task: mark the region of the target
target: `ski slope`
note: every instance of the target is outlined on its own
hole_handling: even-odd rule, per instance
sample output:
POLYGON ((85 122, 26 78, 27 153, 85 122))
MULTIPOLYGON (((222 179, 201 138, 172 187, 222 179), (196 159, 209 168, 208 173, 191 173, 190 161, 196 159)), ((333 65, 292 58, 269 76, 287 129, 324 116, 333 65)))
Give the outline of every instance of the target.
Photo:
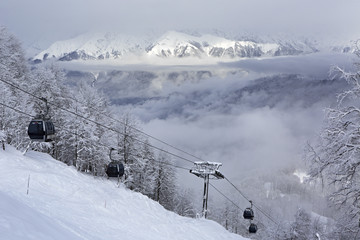
POLYGON ((78 172, 74 167, 70 167, 52 158, 47 154, 30 151, 25 155, 10 146, 6 146, 6 151, 0 150, 0 238, 6 240, 23 239, 50 240, 67 239, 75 240, 82 239, 93 240, 104 239, 139 240, 143 239, 150 240, 177 240, 193 239, 200 240, 224 239, 229 240, 242 240, 246 238, 228 232, 220 225, 210 220, 185 218, 166 210, 157 203, 142 195, 131 191, 122 186, 117 187, 115 183, 104 178, 95 177, 78 172))

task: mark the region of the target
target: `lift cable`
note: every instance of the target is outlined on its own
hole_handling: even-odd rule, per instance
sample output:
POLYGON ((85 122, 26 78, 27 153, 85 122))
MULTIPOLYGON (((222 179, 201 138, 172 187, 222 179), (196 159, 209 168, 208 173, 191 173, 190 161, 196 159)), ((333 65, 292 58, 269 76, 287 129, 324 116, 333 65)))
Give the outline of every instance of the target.
MULTIPOLYGON (((51 102, 46 102, 49 104, 54 106, 59 109, 74 115, 81 118, 85 120, 93 123, 104 128, 122 135, 126 135, 125 134, 117 130, 90 119, 83 116, 75 112, 71 111, 56 104, 51 102)), ((185 161, 192 163, 194 163, 194 162, 186 158, 173 153, 155 146, 136 138, 131 138, 134 140, 138 142, 158 150, 185 161)), ((6 81, 0 78, 0 82, 1 81, 29 95, 42 101, 44 101, 44 98, 38 96, 27 91, 12 83, 6 81)), ((279 225, 270 215, 266 213, 254 204, 255 208, 257 209, 273 222, 279 225)), ((246 200, 251 201, 232 183, 231 183, 229 179, 225 177, 225 178, 246 200)), ((23 113, 29 116, 33 117, 33 116, 24 112, 23 113)), ((189 155, 193 155, 188 153, 184 151, 184 153, 185 153, 189 155)), ((202 160, 201 159, 195 156, 192 157, 194 157, 200 160, 202 160)), ((14 110, 20 112, 22 112, 19 110, 14 110)), ((2 105, 4 105, 5 106, 6 105, 2 103, 2 105)), ((183 151, 179 149, 181 152, 183 151)), ((11 106, 6 106, 9 107, 11 106)))
POLYGON ((210 183, 209 185, 212 187, 220 194, 230 202, 236 207, 242 211, 243 212, 244 210, 233 201, 228 197, 224 194, 212 184, 210 183))
MULTIPOLYGON (((233 201, 227 196, 223 193, 217 188, 212 184, 210 182, 210 186, 215 190, 226 199, 236 207, 242 212, 245 211, 233 201)), ((263 223, 258 220, 257 221, 257 222, 263 225, 264 225, 263 223)), ((242 222, 241 224, 244 226, 245 226, 242 222)))
MULTIPOLYGON (((143 135, 148 137, 165 145, 178 151, 196 159, 201 161, 205 161, 204 160, 197 156, 184 150, 177 147, 162 140, 147 133, 135 127, 127 125, 129 128, 134 130, 143 135)), ((107 114, 101 114, 104 116, 108 117, 108 118, 121 124, 124 126, 127 124, 107 114)), ((91 106, 89 106, 89 108, 97 112, 99 112, 100 111, 96 108, 91 106)), ((71 99, 73 100, 77 102, 78 102, 76 99, 72 98, 71 99)))
POLYGON ((279 223, 270 216, 271 215, 267 213, 258 206, 252 201, 244 195, 245 194, 241 192, 229 179, 225 177, 225 180, 234 187, 239 194, 248 201, 260 212, 266 217, 270 220, 277 225, 281 225, 279 223))
MULTIPOLYGON (((243 211, 243 209, 237 205, 237 204, 224 194, 212 184, 208 184, 211 186, 220 194, 235 206, 242 211, 243 211)), ((190 171, 190 168, 187 168, 172 164, 172 163, 160 161, 154 159, 150 159, 150 161, 154 161, 163 164, 167 165, 184 170, 189 171, 190 171)), ((25 112, 10 106, 1 102, 0 101, 0 105, 4 106, 17 112, 30 117, 34 117, 34 116, 25 112)), ((267 214, 254 204, 253 204, 256 208, 268 218, 276 224, 280 225, 274 220, 267 214)), ((82 135, 63 128, 59 128, 67 132, 68 132, 84 139, 86 137, 82 135)), ((225 177, 226 180, 241 194, 244 198, 248 200, 245 196, 234 184, 230 182, 230 180, 225 177)), ((130 156, 138 157, 137 155, 129 153, 130 156)), ((104 144, 100 143, 103 147, 108 148, 106 147, 109 147, 104 144)))
POLYGON ((0 105, 4 106, 5 107, 9 108, 17 112, 28 116, 32 118, 36 117, 30 114, 20 110, 12 107, 8 105, 1 102, 0 101, 0 105))
MULTIPOLYGON (((46 102, 49 104, 54 106, 59 109, 74 115, 88 121, 93 123, 106 129, 117 133, 122 135, 126 135, 125 134, 117 130, 107 126, 98 122, 85 117, 77 113, 57 105, 57 104, 50 102, 46 102)), ((132 139, 138 142, 158 150, 168 154, 172 156, 191 163, 195 163, 194 162, 186 158, 155 146, 148 143, 139 139, 133 137, 132 139)), ((1 81, 25 93, 29 95, 42 101, 44 101, 44 99, 21 88, 17 86, 2 79, 0 79, 0 81, 1 81)))
MULTIPOLYGON (((155 159, 150 159, 150 161, 153 161, 167 165, 177 168, 182 169, 188 171, 190 171, 190 168, 188 168, 180 166, 167 162, 160 161, 155 159)), ((34 117, 34 116, 25 112, 10 106, 1 102, 0 101, 0 105, 1 105, 8 108, 13 110, 19 113, 26 115, 30 117, 34 117)), ((73 134, 83 139, 86 139, 87 137, 82 135, 60 127, 60 129, 61 129, 71 134, 73 134)), ((129 154, 129 155, 134 157, 138 157, 140 156, 130 153, 129 154)), ((108 146, 104 144, 100 143, 97 144, 99 144, 106 148, 108 148, 108 146)), ((94 146, 96 145, 91 144, 94 146)))
MULTIPOLYGON (((197 156, 193 154, 181 149, 158 138, 146 133, 143 131, 135 127, 127 125, 129 126, 126 126, 146 136, 163 144, 178 151, 196 159, 201 161, 205 161, 204 160, 197 156)), ((41 100, 44 100, 39 97, 29 92, 24 90, 12 83, 10 83, 4 80, 0 79, 0 81, 1 81, 13 87, 30 95, 41 100)), ((125 126, 126 125, 124 122, 117 119, 107 114, 101 114, 103 115, 114 121, 115 121, 125 126)), ((96 107, 89 106, 89 108, 96 111, 97 112, 99 112, 99 109, 95 108, 96 107)), ((73 100, 77 102, 78 102, 76 99, 72 98, 71 99, 73 100)))
POLYGON ((248 201, 250 202, 251 200, 244 195, 230 180, 226 177, 223 178, 234 187, 240 194, 240 195, 248 201))

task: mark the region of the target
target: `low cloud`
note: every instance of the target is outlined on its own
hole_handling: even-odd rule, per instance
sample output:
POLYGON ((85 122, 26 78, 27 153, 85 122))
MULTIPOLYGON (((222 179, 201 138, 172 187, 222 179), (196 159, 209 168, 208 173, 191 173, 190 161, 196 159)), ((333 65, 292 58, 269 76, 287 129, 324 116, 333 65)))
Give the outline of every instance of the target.
POLYGON ((146 131, 157 136, 198 156, 207 161, 222 162, 223 164, 222 171, 227 173, 229 177, 236 178, 241 174, 257 171, 264 172, 281 169, 290 166, 303 166, 301 156, 303 146, 307 139, 316 133, 320 126, 322 118, 322 113, 321 109, 301 109, 295 108, 291 110, 283 111, 265 107, 263 108, 255 109, 236 115, 205 114, 195 121, 187 121, 177 118, 162 120, 156 119, 149 122, 144 127, 146 131))
MULTIPOLYGON (((249 74, 230 75, 225 78, 214 77, 196 82, 183 82, 179 87, 170 83, 165 84, 160 98, 149 100, 141 104, 132 106, 132 111, 144 121, 144 131, 189 152, 204 160, 224 163, 220 170, 231 179, 240 180, 244 177, 262 173, 276 172, 280 169, 305 167, 302 158, 305 143, 317 134, 323 122, 325 108, 335 103, 337 93, 348 87, 345 81, 341 79, 331 80, 328 75, 330 67, 333 63, 351 68, 350 60, 345 60, 348 56, 331 60, 325 56, 314 55, 314 58, 301 56, 290 61, 286 58, 274 60, 251 60, 234 63, 227 67, 240 67, 249 74), (279 74, 287 69, 290 72, 279 74), (298 66, 292 68, 285 64, 298 66)), ((187 167, 193 167, 187 163, 180 160, 175 160, 180 164, 187 167)), ((194 161, 198 160, 182 154, 177 153, 194 161)), ((189 177, 184 177, 184 182, 188 181, 189 177)), ((180 173, 185 175, 189 173, 180 173)))
POLYGON ((351 54, 337 53, 324 51, 319 53, 302 55, 298 56, 287 56, 274 58, 256 59, 246 59, 231 63, 223 63, 223 66, 243 69, 251 72, 269 74, 304 74, 308 76, 312 76, 320 78, 328 78, 330 74, 331 68, 333 66, 339 66, 349 71, 355 69, 353 64, 356 60, 355 55, 351 54))

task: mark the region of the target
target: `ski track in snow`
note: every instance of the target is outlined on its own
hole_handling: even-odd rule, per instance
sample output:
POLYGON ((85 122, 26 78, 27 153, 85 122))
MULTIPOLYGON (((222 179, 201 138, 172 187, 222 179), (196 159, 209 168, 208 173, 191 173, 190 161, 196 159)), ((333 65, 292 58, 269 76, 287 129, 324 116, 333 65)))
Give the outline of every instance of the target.
POLYGON ((30 239, 43 240, 56 239, 85 239, 89 240, 102 239, 109 240, 113 239, 132 240, 142 239, 151 240, 185 239, 208 240, 215 239, 240 240, 245 238, 227 231, 221 226, 213 221, 201 219, 195 219, 182 217, 172 212, 165 210, 162 206, 143 195, 130 191, 123 186, 117 187, 115 181, 110 181, 105 178, 95 177, 78 172, 74 167, 70 167, 52 158, 47 154, 30 151, 24 156, 12 147, 8 145, 6 151, 0 151, 0 238, 5 240, 30 239), (29 194, 27 195, 28 178, 29 183, 29 194))

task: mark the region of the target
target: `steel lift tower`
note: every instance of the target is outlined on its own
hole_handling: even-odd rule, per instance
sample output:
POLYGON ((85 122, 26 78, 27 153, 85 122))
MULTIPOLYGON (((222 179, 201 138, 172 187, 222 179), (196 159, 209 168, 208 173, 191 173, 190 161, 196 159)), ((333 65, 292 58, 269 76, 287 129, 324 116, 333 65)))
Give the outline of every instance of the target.
POLYGON ((224 175, 219 172, 218 170, 221 165, 222 167, 222 163, 212 162, 194 162, 194 167, 189 172, 193 174, 204 179, 204 183, 203 204, 203 210, 202 215, 205 219, 207 216, 207 204, 208 196, 209 182, 210 178, 213 179, 223 179, 224 175))

